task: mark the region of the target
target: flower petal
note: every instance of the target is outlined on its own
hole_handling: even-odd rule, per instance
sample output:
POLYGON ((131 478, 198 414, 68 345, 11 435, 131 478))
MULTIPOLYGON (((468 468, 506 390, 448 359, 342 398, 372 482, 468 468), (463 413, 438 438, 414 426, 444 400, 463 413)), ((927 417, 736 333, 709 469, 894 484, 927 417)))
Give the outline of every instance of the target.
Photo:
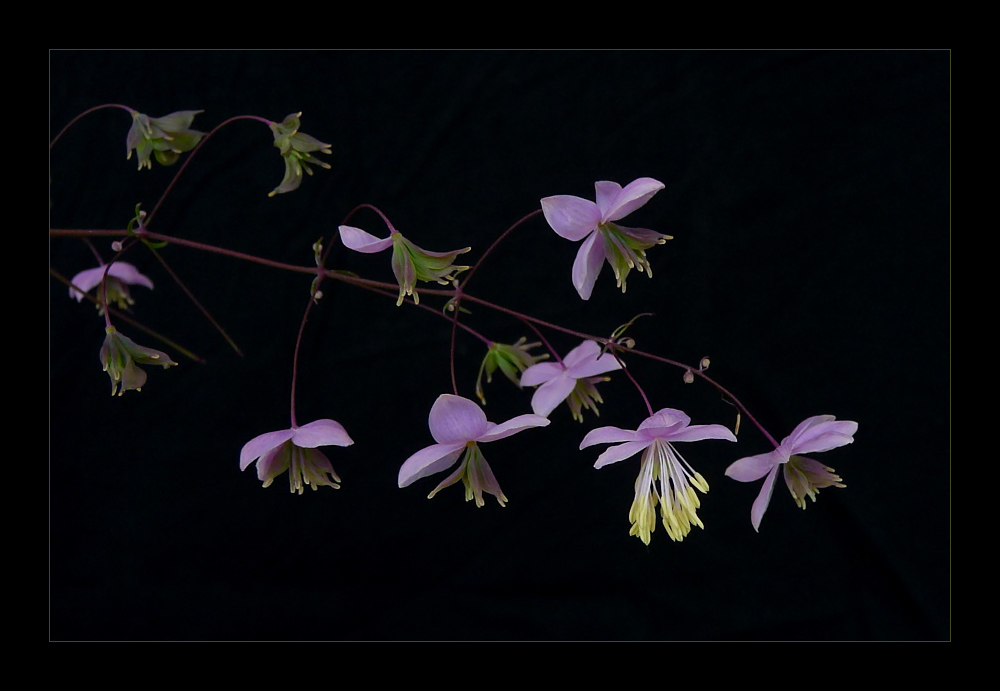
POLYGON ((393 245, 393 239, 391 233, 388 238, 380 239, 358 228, 344 225, 338 227, 341 239, 345 246, 353 250, 363 253, 376 253, 384 250, 393 245))
POLYGON ((565 372, 565 368, 557 363, 547 362, 535 364, 529 367, 521 374, 520 381, 521 386, 535 386, 542 384, 551 380, 565 372))
POLYGON ((313 448, 326 445, 347 446, 353 445, 353 441, 340 423, 330 419, 321 419, 299 427, 294 432, 291 442, 302 448, 313 448))
POLYGON ((610 447, 599 456, 594 466, 596 468, 601 468, 605 466, 631 457, 650 446, 650 441, 640 440, 625 443, 610 447))
POLYGON ((672 442, 678 442, 697 441, 709 439, 721 439, 736 442, 737 438, 732 431, 723 425, 715 424, 707 425, 693 425, 677 431, 666 439, 672 442))
POLYGON ((558 235, 569 240, 578 241, 596 228, 601 219, 601 215, 597 205, 593 202, 577 197, 569 195, 558 195, 541 199, 541 205, 543 214, 550 226, 558 235))
POLYGON ((725 472, 728 477, 741 482, 752 482, 761 478, 781 463, 781 457, 776 451, 742 458, 729 465, 725 472))
POLYGON ((541 385, 535 392, 532 398, 532 409, 536 415, 546 417, 563 401, 570 395, 576 385, 576 379, 565 373, 541 385))
POLYGON ((401 466, 398 477, 398 487, 403 488, 422 478, 449 468, 456 462, 466 447, 465 442, 456 442, 449 444, 435 444, 424 448, 409 457, 401 466))
POLYGON ((594 286, 602 268, 605 257, 604 245, 597 232, 593 232, 582 244, 575 259, 572 272, 572 282, 582 299, 589 300, 594 286))
POLYGON ((245 444, 241 451, 240 458, 240 466, 241 470, 245 470, 253 461, 292 438, 294 434, 294 430, 289 429, 262 434, 256 437, 245 444))
POLYGON ((590 431, 581 442, 580 447, 581 450, 590 446, 597 444, 628 442, 636 441, 639 439, 637 432, 612 426, 604 426, 590 431))
POLYGON ((836 421, 833 416, 816 416, 800 424, 792 434, 782 442, 782 446, 788 449, 789 454, 812 453, 827 451, 853 442, 853 436, 858 428, 858 423, 851 421, 836 421))
POLYGON ((760 492, 753 505, 751 511, 751 519, 754 529, 759 532, 759 527, 763 516, 769 504, 777 475, 778 467, 779 466, 775 465, 766 479, 761 488, 760 492))
POLYGON ((549 420, 543 416, 532 414, 524 414, 513 418, 503 423, 498 424, 489 429, 486 433, 479 437, 476 441, 485 442, 489 442, 505 438, 529 428, 546 426, 550 424, 549 420))
POLYGON ((147 277, 139 272, 135 266, 127 262, 117 261, 113 263, 108 271, 109 275, 114 276, 129 285, 141 285, 151 289, 154 287, 152 281, 147 277))
POLYGON ((586 340, 571 350, 563 359, 563 363, 567 369, 571 369, 581 364, 595 360, 600 354, 601 349, 599 344, 592 340, 586 340))
POLYGON ((442 394, 433 404, 429 417, 429 426, 432 437, 440 444, 463 443, 479 438, 489 430, 489 424, 485 415, 481 408, 471 400, 451 394, 442 394))
POLYGON ((602 222, 615 221, 622 218, 647 203, 652 196, 665 187, 663 183, 651 178, 639 178, 630 183, 622 189, 616 183, 604 182, 599 182, 595 184, 602 222))

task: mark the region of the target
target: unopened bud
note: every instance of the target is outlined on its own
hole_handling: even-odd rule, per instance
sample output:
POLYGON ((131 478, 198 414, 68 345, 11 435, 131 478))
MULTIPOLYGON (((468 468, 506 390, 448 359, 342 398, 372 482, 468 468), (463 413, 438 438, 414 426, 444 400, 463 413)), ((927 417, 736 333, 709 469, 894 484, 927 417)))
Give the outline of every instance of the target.
POLYGON ((691 370, 686 370, 683 376, 683 380, 685 383, 690 384, 694 382, 694 376, 691 370))

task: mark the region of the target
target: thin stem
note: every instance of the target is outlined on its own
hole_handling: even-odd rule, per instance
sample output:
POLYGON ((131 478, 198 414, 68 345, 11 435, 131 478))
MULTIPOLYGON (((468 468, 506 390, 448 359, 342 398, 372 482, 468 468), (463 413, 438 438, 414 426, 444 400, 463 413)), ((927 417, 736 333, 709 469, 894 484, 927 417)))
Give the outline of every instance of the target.
POLYGON ((258 121, 270 126, 273 122, 258 116, 244 115, 230 118, 215 127, 202 138, 189 155, 185 157, 181 165, 155 205, 147 217, 145 223, 148 226, 184 171, 201 147, 208 141, 211 136, 217 132, 223 127, 235 121, 247 119, 258 121))
POLYGON ((60 130, 50 143, 50 150, 65 133, 78 121, 87 115, 108 108, 115 108, 124 110, 130 114, 136 111, 126 105, 111 103, 93 107, 84 111, 76 116, 60 130))
POLYGON ((346 225, 347 223, 354 214, 363 209, 368 209, 374 211, 382 219, 390 233, 398 232, 385 214, 380 209, 373 205, 365 203, 363 203, 351 210, 344 219, 341 225, 346 225))
POLYGON ((541 213, 541 208, 529 214, 518 221, 511 226, 498 237, 496 239, 478 259, 465 276, 466 286, 481 264, 510 233, 525 222, 541 213))
POLYGON ((189 299, 203 315, 223 337, 236 353, 242 357, 244 355, 234 341, 205 307, 200 302, 186 285, 167 263, 160 253, 154 247, 148 247, 152 253, 189 299))
POLYGON ((648 398, 643 389, 635 378, 627 368, 624 362, 615 350, 612 350, 611 353, 621 367, 621 370, 637 389, 645 404, 650 417, 652 417, 654 412, 648 398))

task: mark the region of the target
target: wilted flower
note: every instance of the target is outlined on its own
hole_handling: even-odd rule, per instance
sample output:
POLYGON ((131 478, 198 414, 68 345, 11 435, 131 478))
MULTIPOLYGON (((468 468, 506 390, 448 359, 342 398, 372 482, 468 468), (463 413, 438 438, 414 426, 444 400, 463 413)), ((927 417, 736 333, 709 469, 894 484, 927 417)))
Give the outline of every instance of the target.
POLYGON ((797 505, 804 509, 806 495, 815 501, 817 491, 825 486, 846 487, 833 470, 811 459, 802 457, 796 454, 824 452, 853 442, 853 436, 858 428, 858 423, 851 421, 837 421, 833 415, 812 416, 799 424, 789 436, 785 437, 774 451, 737 460, 727 468, 726 475, 741 482, 751 482, 767 476, 751 511, 751 520, 755 530, 759 530, 759 526, 770 500, 779 467, 783 468, 785 481, 797 505))
POLYGON ((329 169, 330 165, 312 156, 314 152, 331 154, 331 145, 323 143, 309 135, 299 132, 301 112, 290 114, 280 123, 271 123, 270 127, 275 138, 274 146, 279 148, 285 164, 285 175, 280 185, 269 193, 269 196, 292 191, 298 188, 303 178, 303 172, 313 175, 308 164, 314 164, 329 169))
MULTIPOLYGON (((127 262, 115 261, 107 270, 107 303, 117 303, 120 309, 125 309, 134 303, 128 285, 141 285, 153 290, 153 283, 149 278, 139 272, 135 266, 127 262)), ((73 277, 69 291, 69 296, 80 302, 87 292, 100 285, 105 275, 106 264, 80 272, 73 277)), ((99 310, 102 304, 98 303, 99 310)))
POLYGON ((507 500, 477 444, 505 438, 531 427, 541 427, 550 424, 546 418, 531 414, 521 415, 500 424, 489 422, 480 407, 470 400, 455 395, 443 394, 434 402, 429 417, 429 428, 435 443, 412 455, 400 468, 398 482, 400 488, 405 487, 422 478, 446 470, 462 457, 458 469, 441 482, 427 497, 431 498, 442 489, 461 480, 465 487, 466 502, 474 498, 478 507, 484 506, 483 493, 494 495, 502 507, 507 500))
POLYGON ((671 539, 679 542, 689 533, 692 525, 704 528, 695 511, 701 506, 695 488, 705 494, 709 489, 704 478, 689 465, 673 447, 673 443, 714 439, 737 440, 732 431, 721 425, 690 425, 690 417, 679 410, 664 408, 649 417, 634 431, 609 426, 596 429, 587 434, 580 445, 581 449, 597 444, 616 443, 597 458, 595 469, 629 458, 642 450, 640 473, 635 485, 635 498, 628 516, 632 524, 629 535, 636 535, 648 545, 656 523, 656 507, 659 503, 662 523, 671 539))
POLYGON ((582 299, 588 299, 605 260, 610 264, 615 273, 618 286, 625 292, 627 275, 632 268, 652 274, 644 251, 656 244, 662 244, 672 237, 649 230, 623 227, 614 223, 645 204, 655 193, 664 188, 664 184, 651 178, 639 178, 623 188, 617 183, 605 181, 595 183, 596 203, 570 195, 551 196, 541 200, 543 214, 554 231, 564 238, 575 241, 584 240, 573 266, 572 281, 582 299))
POLYGON ((154 155, 157 161, 162 165, 170 165, 175 163, 181 153, 192 150, 199 142, 205 133, 189 129, 195 116, 204 111, 198 110, 180 111, 158 118, 152 118, 132 110, 133 123, 127 136, 127 159, 131 158, 133 150, 136 152, 140 171, 143 167, 152 168, 150 154, 154 155))
POLYGON ((163 352, 138 345, 129 338, 121 334, 112 326, 107 326, 105 340, 100 351, 100 360, 112 383, 112 395, 121 395, 127 390, 140 390, 145 383, 148 375, 136 365, 159 365, 165 368, 176 364, 163 352))
POLYGON ((416 281, 433 282, 446 285, 453 280, 457 274, 468 269, 468 266, 455 266, 454 262, 458 255, 470 251, 470 247, 448 252, 433 252, 422 249, 411 242, 394 228, 388 238, 380 239, 358 228, 343 225, 339 227, 341 239, 347 248, 363 253, 378 253, 392 246, 392 269, 400 288, 397 306, 401 305, 406 295, 411 295, 415 303, 419 303, 419 294, 414 292, 416 281))
POLYGON ((485 372, 487 383, 491 383, 493 373, 499 368, 504 375, 514 384, 520 388, 521 384, 519 378, 524 371, 537 362, 548 358, 548 353, 537 356, 530 354, 530 349, 541 346, 541 342, 526 343, 526 338, 522 337, 515 343, 510 345, 498 343, 491 343, 480 367, 476 384, 476 393, 481 402, 485 404, 485 398, 482 386, 482 379, 485 372))
POLYGON ((535 414, 547 417, 565 399, 575 420, 583 421, 583 409, 588 408, 598 415, 597 404, 603 402, 596 388, 596 384, 609 379, 598 375, 620 369, 622 364, 611 354, 602 354, 600 345, 593 341, 585 341, 568 353, 561 363, 547 362, 532 365, 521 375, 520 382, 522 386, 539 386, 532 398, 532 408, 535 414))
POLYGON ((289 474, 290 492, 302 494, 307 484, 315 490, 321 485, 338 488, 340 480, 326 456, 316 447, 332 445, 344 447, 352 445, 353 441, 339 422, 329 419, 321 419, 299 427, 262 434, 245 444, 240 453, 240 469, 245 470, 252 462, 257 461, 257 473, 264 486, 268 488, 275 478, 287 470, 289 474))

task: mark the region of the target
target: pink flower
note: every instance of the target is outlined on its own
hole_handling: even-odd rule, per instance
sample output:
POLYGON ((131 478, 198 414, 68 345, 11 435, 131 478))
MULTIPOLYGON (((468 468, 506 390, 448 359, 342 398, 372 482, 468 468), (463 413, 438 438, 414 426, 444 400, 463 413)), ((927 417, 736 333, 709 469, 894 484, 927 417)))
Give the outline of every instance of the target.
POLYGON ((455 266, 454 262, 458 255, 470 251, 470 247, 448 252, 433 252, 422 249, 411 242, 395 229, 391 231, 389 237, 380 239, 360 229, 351 226, 341 225, 339 230, 342 241, 346 247, 355 251, 368 254, 380 252, 391 247, 392 251, 391 267, 400 289, 397 306, 401 305, 407 295, 412 296, 415 303, 419 303, 419 293, 415 293, 416 281, 433 282, 448 286, 458 273, 467 270, 469 266, 455 266))
POLYGON ((594 465, 596 469, 631 457, 642 451, 640 473, 635 486, 635 498, 628 516, 632 524, 630 535, 636 535, 648 545, 656 523, 656 507, 659 503, 662 523, 670 538, 679 542, 689 533, 692 525, 704 527, 696 512, 700 504, 695 488, 705 493, 709 490, 706 480, 688 464, 673 447, 673 443, 714 439, 737 440, 732 431, 721 425, 690 425, 690 417, 677 409, 663 408, 649 417, 634 431, 609 426, 596 429, 587 434, 580 445, 581 449, 597 444, 616 443, 601 454, 594 465))
MULTIPOLYGON (((135 301, 130 296, 129 285, 141 285, 153 290, 153 283, 149 278, 139 272, 135 266, 127 262, 115 261, 107 271, 107 303, 117 303, 120 308, 125 309, 135 301)), ((86 293, 96 287, 100 286, 105 274, 106 264, 80 272, 73 277, 69 291, 69 296, 80 302, 86 293)))
POLYGON ((465 486, 466 502, 474 498, 478 507, 484 506, 483 493, 494 495, 502 507, 507 500, 477 444, 504 439, 530 427, 542 427, 549 424, 548 420, 537 415, 529 414, 518 416, 500 424, 489 422, 480 407, 472 401, 455 395, 443 394, 434 402, 429 417, 429 426, 431 434, 436 443, 417 452, 407 459, 400 468, 398 481, 399 487, 403 488, 422 478, 449 469, 462 457, 458 469, 441 482, 427 497, 431 498, 442 489, 461 480, 465 486))
POLYGON ((649 230, 623 227, 614 223, 645 204, 655 193, 664 188, 664 184, 651 178, 639 178, 623 188, 617 183, 605 181, 595 183, 596 202, 569 195, 550 196, 541 200, 543 213, 550 226, 560 236, 573 241, 584 240, 575 260, 572 275, 573 284, 583 300, 589 299, 605 259, 610 264, 615 273, 618 286, 625 292, 627 275, 632 268, 652 274, 644 252, 656 244, 662 244, 672 237, 649 230))
POLYGON ((842 487, 841 478, 834 474, 833 469, 796 454, 824 452, 853 442, 853 436, 858 428, 858 423, 851 421, 837 421, 833 415, 821 415, 808 418, 797 426, 789 436, 785 437, 774 451, 737 460, 727 468, 726 475, 741 482, 753 482, 767 475, 760 492, 752 507, 751 520, 755 530, 759 530, 761 519, 769 504, 779 467, 783 467, 785 481, 797 505, 804 509, 806 495, 815 501, 817 490, 829 486, 842 487))
POLYGON ((240 457, 240 469, 245 470, 252 462, 257 461, 257 473, 265 488, 277 477, 288 469, 291 492, 303 493, 305 485, 311 485, 315 491, 321 484, 338 489, 340 480, 326 456, 317 447, 331 445, 344 447, 352 445, 353 441, 339 423, 330 419, 321 419, 299 427, 262 434, 248 442, 242 449, 240 457))
POLYGON ((601 347, 595 341, 585 341, 568 353, 561 363, 545 362, 533 365, 523 372, 520 380, 521 386, 539 386, 532 398, 532 408, 535 414, 546 417, 562 402, 567 399, 574 419, 583 422, 582 408, 589 408, 597 415, 597 403, 603 402, 594 385, 608 379, 597 375, 620 369, 621 365, 612 354, 601 354, 601 347))

